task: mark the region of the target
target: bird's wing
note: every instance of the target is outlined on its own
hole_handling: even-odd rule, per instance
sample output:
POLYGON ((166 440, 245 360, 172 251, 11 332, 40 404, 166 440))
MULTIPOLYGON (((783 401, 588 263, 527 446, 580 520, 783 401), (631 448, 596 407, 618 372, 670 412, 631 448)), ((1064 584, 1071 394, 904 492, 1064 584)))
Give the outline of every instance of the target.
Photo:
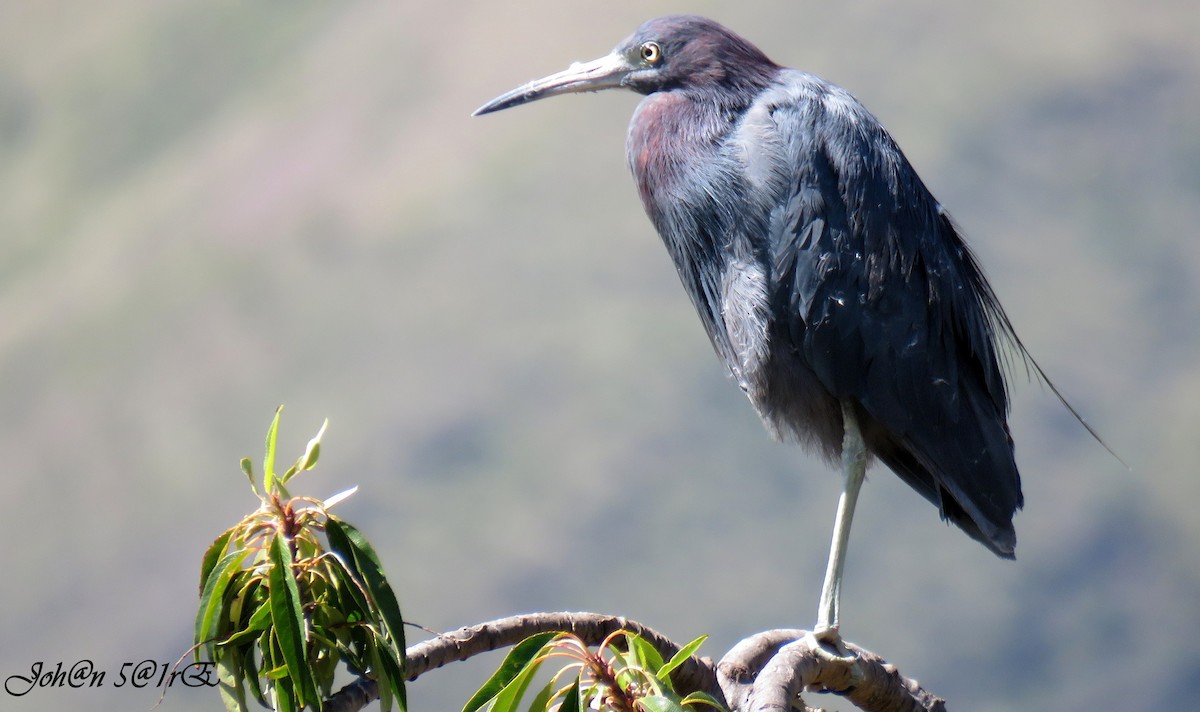
POLYGON ((787 315, 786 333, 792 345, 832 396, 858 404, 868 447, 911 486, 940 508, 942 515, 1002 556, 1011 556, 1016 542, 1011 517, 1023 502, 1007 424, 1007 394, 995 340, 1011 329, 976 263, 955 229, 881 125, 845 93, 829 98, 816 97, 777 105, 772 112, 778 143, 787 148, 784 170, 790 177, 769 223, 773 257, 773 313, 787 315))

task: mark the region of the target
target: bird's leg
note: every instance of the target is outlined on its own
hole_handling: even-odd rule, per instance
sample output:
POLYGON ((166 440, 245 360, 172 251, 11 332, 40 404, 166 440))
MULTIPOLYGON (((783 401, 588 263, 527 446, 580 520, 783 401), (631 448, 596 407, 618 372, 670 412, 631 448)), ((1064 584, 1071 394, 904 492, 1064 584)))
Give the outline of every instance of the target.
POLYGON ((865 475, 866 465, 866 451, 860 429, 851 404, 847 401, 842 401, 842 406, 844 433, 842 451, 843 490, 839 499, 828 563, 819 606, 818 619, 814 632, 818 639, 835 644, 840 643, 839 618, 840 586, 843 574, 847 545, 856 502, 865 475))

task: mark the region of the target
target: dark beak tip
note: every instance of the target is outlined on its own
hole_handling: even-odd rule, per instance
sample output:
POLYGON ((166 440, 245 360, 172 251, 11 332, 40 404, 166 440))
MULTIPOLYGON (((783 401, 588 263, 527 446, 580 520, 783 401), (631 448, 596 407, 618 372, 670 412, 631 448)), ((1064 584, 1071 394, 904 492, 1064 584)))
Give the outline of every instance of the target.
POLYGON ((514 101, 505 94, 482 105, 473 111, 471 116, 476 117, 497 112, 523 102, 518 101, 514 101))

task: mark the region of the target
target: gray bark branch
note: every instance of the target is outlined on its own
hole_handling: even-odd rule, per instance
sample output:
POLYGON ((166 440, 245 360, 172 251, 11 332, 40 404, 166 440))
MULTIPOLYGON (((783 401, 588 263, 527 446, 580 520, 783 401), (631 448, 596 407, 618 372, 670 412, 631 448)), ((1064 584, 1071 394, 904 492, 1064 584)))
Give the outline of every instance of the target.
MULTIPOLYGON (((682 695, 701 690, 726 703, 733 712, 786 712, 790 710, 809 710, 799 695, 805 690, 830 692, 844 696, 865 712, 945 712, 945 702, 925 690, 916 682, 905 678, 881 657, 847 642, 841 652, 801 629, 782 629, 759 633, 738 643, 716 665, 710 659, 693 657, 671 674, 674 687, 682 695)), ((409 682, 443 665, 516 644, 536 633, 551 631, 571 632, 592 647, 617 630, 635 633, 655 647, 666 660, 675 655, 680 646, 654 630, 627 618, 589 613, 538 613, 505 618, 459 629, 416 644, 406 651, 406 671, 409 682)), ((334 694, 323 705, 328 712, 357 712, 379 697, 376 682, 363 677, 334 694)))
POLYGON ((877 655, 850 643, 843 643, 841 652, 820 641, 811 632, 795 629, 766 631, 741 641, 718 663, 716 670, 726 701, 732 710, 740 712, 757 712, 769 710, 809 710, 799 695, 804 690, 829 692, 846 697, 859 708, 868 712, 946 712, 945 702, 922 688, 916 681, 905 678, 893 666, 877 655))

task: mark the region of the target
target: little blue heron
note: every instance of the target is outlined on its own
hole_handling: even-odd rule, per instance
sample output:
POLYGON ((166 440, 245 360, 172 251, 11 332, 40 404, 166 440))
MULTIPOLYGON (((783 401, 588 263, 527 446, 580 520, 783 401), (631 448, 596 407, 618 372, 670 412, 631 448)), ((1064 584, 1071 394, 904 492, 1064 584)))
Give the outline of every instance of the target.
POLYGON ((525 84, 480 107, 477 116, 559 94, 625 88, 644 95, 627 132, 627 156, 645 209, 660 235, 716 351, 776 439, 797 441, 840 463, 844 479, 815 630, 825 640, 838 640, 840 585, 851 521, 869 454, 884 463, 959 528, 1000 557, 1014 559, 1016 539, 1012 518, 1024 501, 1008 423, 1008 389, 999 356, 1005 345, 1028 357, 977 262, 945 209, 932 195, 881 123, 847 91, 808 73, 778 66, 753 45, 716 22, 697 16, 669 16, 647 21, 607 56, 525 84))

